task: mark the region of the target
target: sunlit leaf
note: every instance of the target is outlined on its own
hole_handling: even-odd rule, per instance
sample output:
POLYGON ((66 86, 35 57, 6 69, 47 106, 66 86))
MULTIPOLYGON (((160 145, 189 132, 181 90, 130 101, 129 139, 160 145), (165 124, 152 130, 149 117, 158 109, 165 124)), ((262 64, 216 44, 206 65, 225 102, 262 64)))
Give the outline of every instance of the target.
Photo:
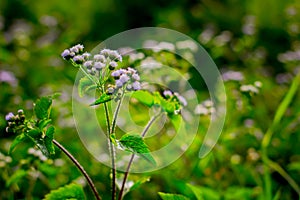
POLYGON ((150 152, 150 151, 148 147, 145 143, 143 139, 140 135, 136 135, 126 134, 120 138, 119 142, 122 148, 123 146, 124 150, 134 153, 135 153, 142 157, 151 163, 155 165, 156 165, 156 163, 150 152))
POLYGON ((51 123, 52 120, 50 119, 43 119, 38 122, 38 126, 41 130, 47 126, 47 125, 51 123))
POLYGON ((26 139, 26 135, 25 134, 21 134, 19 135, 15 138, 10 146, 9 153, 9 154, 12 153, 12 152, 18 144, 25 140, 26 139))
POLYGON ((38 119, 47 119, 49 118, 50 110, 52 102, 52 97, 41 97, 41 98, 37 100, 34 107, 34 111, 38 119))
POLYGON ((193 191, 193 192, 197 199, 198 200, 210 199, 211 200, 218 200, 220 199, 220 195, 214 190, 210 188, 204 187, 196 186, 189 184, 186 185, 193 191))
POLYGON ((56 200, 67 199, 71 199, 84 200, 85 198, 84 192, 81 186, 80 186, 76 184, 72 183, 66 186, 60 188, 56 190, 52 190, 50 193, 45 196, 44 200, 56 200))
POLYGON ((132 95, 132 97, 136 99, 140 102, 148 107, 149 107, 153 106, 154 102, 154 98, 152 94, 149 92, 145 90, 138 90, 140 91, 135 91, 132 95))
POLYGON ((106 94, 106 93, 102 94, 94 103, 90 104, 90 106, 98 105, 109 101, 111 100, 111 96, 106 94))
POLYGON ((161 200, 189 200, 189 198, 185 196, 177 194, 172 194, 159 192, 159 194, 158 192, 159 196, 163 199, 161 200))

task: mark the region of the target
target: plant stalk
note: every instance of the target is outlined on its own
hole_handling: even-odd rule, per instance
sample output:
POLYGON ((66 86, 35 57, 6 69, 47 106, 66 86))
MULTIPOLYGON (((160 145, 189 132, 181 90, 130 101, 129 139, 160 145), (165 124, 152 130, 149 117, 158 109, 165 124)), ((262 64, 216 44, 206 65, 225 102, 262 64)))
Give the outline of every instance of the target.
POLYGON ((68 151, 57 141, 53 139, 52 143, 53 142, 65 155, 67 155, 70 159, 76 166, 84 176, 86 179, 89 185, 93 192, 95 197, 97 200, 101 200, 101 198, 98 192, 97 191, 95 186, 92 180, 82 166, 69 151, 68 151))
MULTIPOLYGON (((132 154, 132 155, 129 161, 128 165, 124 174, 124 176, 120 192, 118 198, 118 200, 122 200, 123 199, 123 195, 125 187, 126 181, 127 180, 130 168, 133 162, 133 160, 135 156, 135 154, 132 154)), ((162 113, 160 113, 156 115, 151 118, 145 127, 142 133, 141 132, 141 136, 143 139, 151 126, 155 121, 162 113)))

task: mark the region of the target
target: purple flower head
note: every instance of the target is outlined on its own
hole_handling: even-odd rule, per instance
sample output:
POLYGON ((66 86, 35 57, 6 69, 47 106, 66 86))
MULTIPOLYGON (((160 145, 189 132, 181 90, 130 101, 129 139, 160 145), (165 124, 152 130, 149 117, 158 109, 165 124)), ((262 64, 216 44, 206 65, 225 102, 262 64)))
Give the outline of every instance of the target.
POLYGON ((84 62, 83 66, 89 69, 91 69, 93 65, 93 61, 87 61, 85 62, 84 62))
POLYGON ((123 84, 129 81, 130 79, 128 75, 124 74, 122 74, 119 79, 119 82, 120 80, 123 84))
POLYGON ((116 78, 120 76, 121 75, 120 70, 115 70, 117 71, 113 71, 111 74, 112 77, 116 78))
POLYGON ((106 92, 108 93, 106 94, 113 94, 115 90, 114 87, 108 87, 106 92))
POLYGON ((167 98, 169 98, 173 96, 173 93, 169 90, 165 90, 163 93, 163 95, 167 98))
POLYGON ((96 54, 95 56, 94 54, 94 60, 97 61, 104 62, 102 63, 106 62, 106 60, 104 56, 100 54, 96 54))
POLYGON ((5 116, 5 120, 8 121, 13 121, 15 117, 13 113, 11 112, 9 113, 5 116))
POLYGON ((81 55, 83 56, 85 60, 89 58, 91 55, 90 53, 86 52, 81 55))
POLYGON ((63 58, 63 59, 67 60, 71 58, 70 53, 71 52, 67 49, 65 49, 61 54, 61 55, 63 58))
POLYGON ((120 80, 116 80, 115 84, 116 82, 116 87, 119 88, 120 88, 124 85, 123 84, 120 80))
POLYGON ((79 49, 75 46, 74 46, 70 48, 70 51, 75 53, 75 54, 79 53, 79 49))
POLYGON ((96 70, 100 70, 104 68, 105 66, 105 64, 101 62, 96 62, 95 61, 94 66, 96 70))
POLYGON ((132 83, 132 86, 134 90, 140 90, 141 88, 140 82, 136 81, 132 83))
POLYGON ((134 81, 139 81, 140 80, 140 76, 136 73, 132 75, 132 79, 136 80, 134 81))
POLYGON ((75 57, 74 55, 73 61, 78 64, 82 64, 84 61, 84 57, 81 55, 76 55, 75 57))
POLYGON ((111 70, 112 70, 116 68, 117 67, 117 63, 115 61, 111 61, 109 64, 110 71, 111 70))
POLYGON ((187 102, 185 98, 184 97, 180 95, 176 95, 179 101, 183 106, 187 106, 187 102))

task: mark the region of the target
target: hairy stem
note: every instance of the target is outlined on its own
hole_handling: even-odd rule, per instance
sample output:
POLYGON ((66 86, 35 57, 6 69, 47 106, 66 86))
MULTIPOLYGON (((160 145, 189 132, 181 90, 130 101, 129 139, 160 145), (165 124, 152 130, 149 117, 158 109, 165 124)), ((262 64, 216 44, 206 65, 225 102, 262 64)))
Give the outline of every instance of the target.
MULTIPOLYGON (((120 192, 118 198, 118 200, 124 199, 123 198, 123 194, 125 187, 125 186, 128 176, 130 168, 133 162, 133 160, 135 156, 135 154, 132 154, 132 155, 129 161, 128 165, 124 174, 124 176, 120 192)), ((142 133, 141 134, 142 139, 146 134, 151 126, 155 121, 162 113, 160 113, 154 116, 149 120, 142 133)))
POLYGON ((98 192, 97 191, 95 186, 93 182, 87 173, 79 162, 75 159, 73 155, 64 148, 58 141, 54 140, 52 142, 66 155, 70 158, 70 159, 76 166, 84 176, 86 179, 89 185, 93 192, 95 197, 97 200, 101 200, 101 198, 98 192))

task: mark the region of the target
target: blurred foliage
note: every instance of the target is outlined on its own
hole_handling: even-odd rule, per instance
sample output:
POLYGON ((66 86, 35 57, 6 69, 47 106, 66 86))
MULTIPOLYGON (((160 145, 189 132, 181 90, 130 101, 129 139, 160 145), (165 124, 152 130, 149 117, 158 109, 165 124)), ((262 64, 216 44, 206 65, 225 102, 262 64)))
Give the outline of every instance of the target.
MULTIPOLYGON (((205 200, 213 197, 225 199, 264 199, 266 190, 264 177, 266 173, 262 159, 261 144, 263 136, 270 126, 281 101, 287 92, 295 74, 299 73, 300 59, 300 2, 291 0, 283 1, 278 0, 254 1, 231 0, 219 1, 207 0, 197 1, 177 0, 170 2, 159 0, 145 2, 136 0, 118 1, 101 0, 73 1, 68 0, 64 1, 2 0, 0 4, 0 104, 0 171, 1 199, 40 199, 52 190, 73 182, 82 185, 88 199, 92 198, 92 193, 76 168, 66 157, 58 152, 53 159, 45 159, 38 150, 30 148, 31 144, 21 143, 12 155, 8 155, 9 146, 15 137, 5 132, 6 123, 4 119, 8 112, 24 108, 33 113, 33 103, 38 97, 56 92, 62 93, 61 97, 53 103, 52 123, 57 125, 56 137, 82 164, 95 182, 97 189, 104 199, 109 199, 110 193, 109 168, 99 163, 86 151, 77 134, 72 116, 71 99, 74 80, 76 71, 61 59, 60 54, 62 50, 78 42, 84 43, 87 49, 91 49, 100 42, 113 35, 131 28, 150 26, 166 27, 180 31, 199 41, 212 57, 223 74, 227 95, 227 106, 228 112, 224 129, 218 143, 208 156, 200 160, 197 155, 210 119, 207 113, 202 116, 197 137, 184 155, 173 164, 163 169, 145 175, 151 179, 126 195, 124 199, 159 199, 158 192, 181 194, 195 200, 198 192, 205 200), (258 92, 254 94, 249 91, 259 81, 262 87, 257 87, 258 92), (241 87, 247 85, 245 91, 241 91, 241 87)), ((299 185, 300 175, 299 125, 300 94, 297 92, 276 129, 268 147, 268 157, 281 166, 299 185)), ((297 199, 298 195, 288 182, 275 170, 269 169, 272 196, 281 199, 297 199)), ((198 88, 199 98, 203 101, 209 97, 205 88, 193 74, 193 69, 186 66, 181 72, 191 72, 190 82, 194 88, 198 88)), ((138 181, 142 175, 130 175, 131 180, 138 181)), ((205 102, 199 111, 206 113, 205 102)))

